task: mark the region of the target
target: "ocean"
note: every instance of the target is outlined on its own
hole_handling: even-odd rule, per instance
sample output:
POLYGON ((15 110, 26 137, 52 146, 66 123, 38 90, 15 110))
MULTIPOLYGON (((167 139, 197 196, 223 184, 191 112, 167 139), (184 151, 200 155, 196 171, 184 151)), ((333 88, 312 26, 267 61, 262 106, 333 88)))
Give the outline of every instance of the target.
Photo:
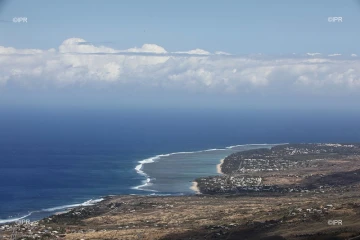
POLYGON ((270 147, 274 144, 284 143, 321 142, 360 142, 360 112, 343 111, 277 110, 181 110, 170 109, 134 110, 61 109, 0 109, 0 224, 22 218, 37 220, 73 206, 93 204, 104 196, 123 194, 194 194, 189 188, 193 179, 198 177, 217 174, 215 165, 230 153, 255 148, 270 147))

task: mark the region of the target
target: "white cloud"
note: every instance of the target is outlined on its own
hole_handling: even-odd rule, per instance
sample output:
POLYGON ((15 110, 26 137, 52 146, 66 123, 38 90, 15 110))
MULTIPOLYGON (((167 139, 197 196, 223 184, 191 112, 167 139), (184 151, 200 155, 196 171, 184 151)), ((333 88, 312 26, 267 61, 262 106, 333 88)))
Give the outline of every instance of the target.
POLYGON ((180 52, 182 51, 178 52, 173 52, 176 53, 182 53, 187 54, 202 55, 210 55, 210 52, 206 51, 202 49, 197 49, 188 51, 180 52))
POLYGON ((77 38, 66 39, 57 49, 42 50, 38 49, 18 49, 0 46, 0 88, 5 88, 9 85, 21 87, 70 87, 74 85, 81 86, 99 86, 120 87, 124 84, 130 84, 144 88, 158 88, 162 90, 169 90, 173 89, 187 91, 231 92, 236 93, 256 91, 281 92, 303 91, 320 92, 341 91, 360 91, 360 63, 358 58, 341 56, 334 58, 335 55, 324 56, 318 53, 308 53, 304 55, 291 54, 287 56, 280 56, 274 57, 257 54, 246 56, 238 56, 219 51, 213 54, 202 49, 178 52, 168 52, 163 47, 153 44, 145 44, 140 47, 135 47, 124 50, 119 50, 103 46, 95 46, 83 39, 77 38))
POLYGON ((307 55, 312 56, 321 55, 321 53, 307 53, 307 55))
POLYGON ((215 54, 218 55, 230 55, 232 54, 222 51, 216 51, 215 54))
POLYGON ((333 56, 341 56, 341 54, 336 53, 334 54, 329 54, 328 56, 332 57, 333 56))
POLYGON ((141 52, 156 53, 160 54, 163 53, 167 53, 167 51, 163 48, 157 45, 153 44, 145 44, 140 48, 133 48, 129 49, 126 51, 124 52, 141 52))
POLYGON ((83 39, 79 38, 72 38, 65 40, 59 47, 59 53, 113 53, 117 52, 113 49, 106 47, 102 46, 98 47, 94 47, 93 45, 83 44, 80 43, 85 43, 87 42, 83 39))

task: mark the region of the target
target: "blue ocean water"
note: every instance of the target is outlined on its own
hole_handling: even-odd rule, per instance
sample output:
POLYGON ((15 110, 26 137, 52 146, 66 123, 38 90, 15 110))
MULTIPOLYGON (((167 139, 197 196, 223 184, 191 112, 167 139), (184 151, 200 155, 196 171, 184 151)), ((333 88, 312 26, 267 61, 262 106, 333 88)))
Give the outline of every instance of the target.
POLYGON ((360 142, 360 113, 351 111, 261 110, 175 110, 168 109, 150 110, 136 110, 22 109, 0 109, 0 223, 23 216, 35 220, 76 204, 89 204, 90 199, 95 200, 107 195, 124 194, 189 194, 190 179, 209 174, 216 174, 216 164, 224 157, 233 151, 248 149, 250 145, 226 148, 233 145, 315 142, 360 142), (135 169, 140 163, 155 157, 155 162, 142 165, 142 171, 146 174, 141 174, 135 169), (144 186, 144 181, 149 178, 152 183, 144 186))

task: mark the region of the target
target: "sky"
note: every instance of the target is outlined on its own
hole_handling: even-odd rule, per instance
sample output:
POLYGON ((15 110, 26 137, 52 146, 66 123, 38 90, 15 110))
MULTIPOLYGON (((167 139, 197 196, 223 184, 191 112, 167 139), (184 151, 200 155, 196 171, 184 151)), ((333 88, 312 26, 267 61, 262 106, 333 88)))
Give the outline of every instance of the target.
POLYGON ((281 0, 207 1, 180 1, 146 0, 120 1, 80 0, 76 1, 18 0, 0 1, 0 107, 29 106, 68 107, 72 106, 91 107, 173 107, 190 108, 194 107, 241 108, 356 108, 360 97, 360 53, 358 45, 360 41, 360 1, 349 0, 289 1, 281 0), (338 21, 329 21, 337 16, 338 21))

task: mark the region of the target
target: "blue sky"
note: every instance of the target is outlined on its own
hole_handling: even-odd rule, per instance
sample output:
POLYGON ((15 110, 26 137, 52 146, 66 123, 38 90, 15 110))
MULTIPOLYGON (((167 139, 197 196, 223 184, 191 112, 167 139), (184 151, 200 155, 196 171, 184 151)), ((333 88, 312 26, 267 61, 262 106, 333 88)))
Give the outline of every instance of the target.
POLYGON ((260 52, 273 54, 299 52, 313 52, 332 53, 336 52, 349 53, 357 50, 356 43, 360 41, 360 33, 357 29, 360 22, 360 3, 352 0, 286 1, 287 0, 261 1, 257 0, 249 1, 171 1, 159 0, 151 1, 137 0, 131 1, 101 0, 58 1, 36 0, 32 1, 20 0, 11 0, 5 5, 1 15, 1 19, 11 21, 14 16, 26 16, 29 24, 1 24, 0 44, 4 46, 11 46, 19 48, 39 48, 44 49, 58 46, 63 40, 74 37, 79 37, 94 42, 111 42, 115 48, 127 48, 141 45, 145 43, 155 43, 169 50, 177 51, 200 48, 210 51, 225 51, 239 54, 260 52), (327 18, 331 16, 343 16, 343 23, 328 23, 327 18))
POLYGON ((359 43, 360 1, 275 1, 256 0, 240 1, 140 1, 105 1, 95 0, 81 1, 11 0, 1 5, 0 16, 0 105, 23 104, 37 105, 46 102, 50 105, 79 101, 77 96, 83 96, 81 105, 92 105, 96 104, 111 105, 120 102, 125 106, 148 104, 150 98, 153 105, 164 104, 163 98, 170 104, 182 105, 183 99, 194 99, 200 107, 211 101, 215 105, 224 106, 234 102, 256 102, 257 106, 291 105, 314 106, 310 102, 322 102, 321 106, 329 107, 337 105, 354 107, 360 91, 359 43), (27 23, 12 23, 14 17, 27 17, 27 23), (328 22, 328 17, 342 17, 342 22, 328 22), (99 99, 111 99, 102 101, 94 101, 94 95, 99 99), (291 104, 284 99, 292 98, 291 104))

